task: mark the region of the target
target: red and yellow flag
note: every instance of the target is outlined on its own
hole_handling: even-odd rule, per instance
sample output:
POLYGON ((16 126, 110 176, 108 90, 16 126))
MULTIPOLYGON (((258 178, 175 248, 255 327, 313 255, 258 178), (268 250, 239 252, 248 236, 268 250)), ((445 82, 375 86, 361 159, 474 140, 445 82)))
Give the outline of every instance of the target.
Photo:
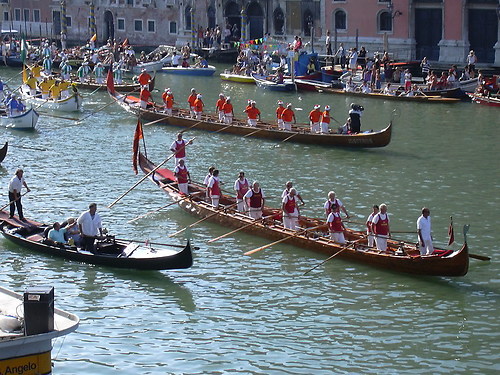
POLYGON ((134 136, 133 145, 133 169, 135 174, 137 175, 138 173, 137 163, 138 159, 139 149, 139 143, 140 139, 143 139, 143 132, 142 125, 140 121, 140 119, 138 119, 138 121, 135 132, 134 136))

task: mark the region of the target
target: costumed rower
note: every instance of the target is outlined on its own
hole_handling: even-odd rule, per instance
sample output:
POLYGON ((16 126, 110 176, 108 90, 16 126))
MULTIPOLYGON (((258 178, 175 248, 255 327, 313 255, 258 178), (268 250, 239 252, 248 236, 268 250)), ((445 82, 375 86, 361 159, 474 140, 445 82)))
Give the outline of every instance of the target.
POLYGON ((102 64, 102 63, 98 62, 94 68, 93 72, 95 76, 95 80, 97 84, 103 84, 104 82, 104 68, 102 64))
POLYGON ((257 121, 260 121, 260 112, 256 106, 256 102, 252 100, 249 108, 248 105, 244 112, 248 113, 247 114, 248 120, 248 125, 251 127, 256 127, 257 125, 257 121))
POLYGON ((208 191, 208 184, 215 168, 216 167, 212 166, 208 168, 208 173, 205 177, 203 183, 203 184, 206 188, 206 193, 205 198, 206 202, 210 202, 208 191))
POLYGON ((211 201, 211 204, 216 208, 220 207, 219 206, 219 202, 221 193, 220 186, 219 171, 220 170, 214 169, 212 175, 209 180, 207 185, 208 195, 211 201))
POLYGON ((196 88, 192 88, 191 91, 191 93, 188 98, 187 101, 189 105, 190 111, 190 116, 193 118, 195 118, 195 109, 194 104, 197 98, 196 88))
POLYGON ((360 118, 364 110, 363 106, 357 104, 351 103, 351 110, 349 111, 350 125, 350 129, 351 133, 355 134, 360 132, 361 124, 360 118))
POLYGON ((296 230, 298 224, 298 220, 300 216, 299 208, 297 202, 298 201, 297 197, 297 193, 295 188, 291 188, 289 192, 285 196, 282 200, 283 222, 284 227, 289 229, 296 230))
POLYGON ((90 72, 90 68, 87 61, 84 61, 77 71, 77 76, 81 84, 87 81, 89 77, 90 72))
POLYGON ((387 208, 386 204, 382 204, 379 206, 380 212, 374 216, 372 221, 373 225, 372 226, 375 237, 376 248, 380 251, 386 251, 387 247, 387 239, 390 238, 390 234, 389 217, 387 213, 387 208))
POLYGON ((243 212, 245 211, 245 203, 243 199, 244 195, 246 194, 249 189, 249 181, 246 179, 245 174, 242 170, 239 174, 238 178, 235 182, 234 185, 234 189, 236 192, 237 207, 238 211, 243 212))
MULTIPOLYGON (((285 185, 285 188, 282 193, 281 196, 282 200, 286 195, 288 195, 290 191, 293 187, 293 182, 291 181, 287 181, 285 185)), ((305 203, 302 198, 298 191, 296 189, 296 197, 300 200, 302 205, 305 205, 305 203)))
POLYGON ((216 103, 215 110, 218 115, 219 121, 219 122, 223 123, 224 121, 224 112, 223 107, 226 101, 224 94, 220 93, 219 96, 219 98, 216 103))
POLYGON ((169 150, 176 154, 175 155, 174 160, 176 166, 180 161, 180 160, 184 160, 186 163, 186 147, 191 144, 192 144, 192 140, 191 140, 187 142, 183 140, 183 133, 181 132, 177 134, 177 138, 171 145, 169 150))
POLYGON ((368 216, 366 223, 368 239, 368 245, 369 247, 373 247, 375 238, 374 234, 373 225, 373 220, 374 216, 378 214, 379 210, 379 206, 377 205, 373 205, 372 209, 372 213, 368 216))
POLYGON ((197 94, 197 97, 194 103, 194 108, 195 116, 196 120, 200 121, 202 116, 204 104, 202 100, 202 96, 201 94, 197 94))
POLYGON ((337 204, 341 210, 342 210, 348 219, 350 218, 350 217, 347 212, 345 207, 342 202, 338 199, 336 198, 336 194, 333 190, 328 193, 328 200, 324 203, 325 214, 327 217, 331 213, 333 204, 337 204))
POLYGON ((289 131, 293 130, 292 129, 292 119, 296 124, 296 118, 293 110, 292 109, 292 105, 291 103, 287 103, 286 109, 284 110, 282 114, 283 124, 284 130, 289 131))
POLYGON ((339 211, 340 207, 336 204, 332 204, 332 210, 329 215, 327 219, 327 223, 329 228, 330 234, 330 238, 334 241, 338 243, 345 244, 346 242, 344 236, 345 227, 343 223, 339 211))
POLYGON ((177 179, 178 185, 179 190, 182 194, 187 195, 189 194, 189 190, 190 174, 186 166, 185 167, 185 163, 184 159, 180 159, 178 165, 176 166, 174 170, 174 174, 177 179))
POLYGON ((325 134, 327 134, 329 131, 330 117, 330 109, 331 109, 329 105, 327 105, 326 104, 325 109, 321 116, 320 123, 320 133, 325 134))
POLYGON ((319 110, 320 106, 319 104, 316 104, 313 110, 309 113, 310 129, 311 133, 319 133, 320 131, 320 121, 322 114, 323 113, 319 110))
POLYGON ((420 255, 430 255, 433 253, 434 249, 432 241, 432 236, 431 221, 430 212, 429 208, 423 207, 421 212, 422 212, 421 216, 417 220, 418 241, 420 245, 420 255))
POLYGON ((256 180, 252 185, 252 189, 248 190, 244 197, 245 202, 248 212, 249 216, 254 219, 261 219, 263 214, 262 211, 265 201, 265 197, 264 193, 260 187, 260 185, 256 180))
POLYGON ((172 110, 174 102, 174 97, 170 88, 166 88, 163 94, 162 93, 162 98, 164 105, 164 111, 168 116, 172 116, 172 110))
POLYGON ((141 73, 137 78, 138 83, 143 87, 147 86, 151 83, 152 77, 147 72, 145 68, 141 69, 141 73))
POLYGON ((21 200, 21 192, 23 185, 26 189, 28 193, 30 190, 23 176, 24 173, 22 169, 17 169, 15 175, 11 179, 9 183, 8 190, 9 199, 10 203, 10 214, 9 218, 13 218, 15 213, 16 207, 20 221, 26 221, 23 214, 23 208, 21 200))
POLYGON ((140 92, 140 108, 142 109, 146 109, 149 103, 150 98, 154 106, 154 101, 152 100, 152 96, 150 92, 147 87, 148 86, 142 86, 142 88, 140 92))
POLYGON ((234 116, 233 106, 231 103, 231 98, 228 96, 223 106, 224 118, 224 122, 227 124, 231 124, 234 116))
POLYGON ((282 116, 283 112, 285 109, 284 105, 282 100, 278 100, 277 105, 278 103, 278 107, 276 109, 276 114, 278 129, 283 130, 284 128, 284 126, 282 116))

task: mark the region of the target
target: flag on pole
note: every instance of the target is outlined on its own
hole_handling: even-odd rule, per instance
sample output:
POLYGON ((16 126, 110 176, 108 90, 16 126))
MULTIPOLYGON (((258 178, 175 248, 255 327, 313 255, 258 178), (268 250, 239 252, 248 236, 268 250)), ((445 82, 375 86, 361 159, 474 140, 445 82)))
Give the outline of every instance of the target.
POLYGON ((128 46, 129 45, 129 41, 128 38, 124 38, 126 39, 122 42, 121 46, 124 47, 128 46))
POLYGON ((449 240, 448 245, 449 246, 454 243, 454 235, 453 222, 451 218, 450 219, 450 225, 448 231, 449 240))
POLYGON ((22 37, 21 46, 21 51, 20 55, 21 61, 22 61, 24 65, 28 54, 28 47, 25 39, 23 38, 22 37))
POLYGON ((26 65, 23 63, 22 77, 23 83, 26 83, 28 79, 26 68, 26 65))
POLYGON ((90 39, 91 42, 95 42, 97 39, 97 34, 94 34, 90 39))
POLYGON ((114 81, 112 65, 110 65, 107 75, 107 81, 106 79, 107 89, 110 94, 114 94, 115 92, 114 81))
POLYGON ((140 139, 143 139, 143 132, 142 125, 140 119, 138 119, 138 121, 135 132, 134 136, 133 145, 133 169, 135 174, 137 175, 138 173, 137 163, 139 150, 139 143, 140 139))

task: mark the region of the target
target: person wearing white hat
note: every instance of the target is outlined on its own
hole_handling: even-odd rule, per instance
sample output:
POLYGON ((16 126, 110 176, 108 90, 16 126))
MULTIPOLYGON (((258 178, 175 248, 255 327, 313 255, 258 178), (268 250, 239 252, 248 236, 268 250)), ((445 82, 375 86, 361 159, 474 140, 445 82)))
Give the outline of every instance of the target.
POLYGON ((245 204, 247 208, 249 216, 254 219, 261 219, 263 215, 262 211, 265 204, 265 196, 263 191, 260 187, 260 182, 254 181, 251 189, 246 192, 244 196, 245 204))
POLYGON ((320 106, 321 105, 318 104, 314 105, 314 109, 309 113, 310 127, 311 134, 312 133, 319 133, 320 131, 320 121, 322 114, 320 110, 320 106))
POLYGON ((278 106, 276 110, 276 114, 277 120, 278 129, 282 130, 284 129, 284 125, 282 117, 282 115, 285 109, 284 105, 282 100, 278 100, 277 105, 278 103, 278 106))
POLYGON ((291 131, 292 129, 292 119, 296 124, 296 118, 293 110, 292 109, 292 105, 291 103, 287 103, 286 107, 282 114, 283 126, 285 131, 291 131))
POLYGON ((295 188, 291 188, 289 192, 283 197, 282 204, 282 208, 283 224, 285 228, 289 229, 296 230, 298 223, 298 219, 300 215, 298 204, 297 193, 295 188))
POLYGON ((94 76, 95 74, 95 79, 97 84, 103 84, 104 82, 104 68, 102 64, 101 62, 97 63, 93 70, 94 76))
POLYGON ((320 123, 320 133, 322 134, 326 134, 329 132, 330 116, 330 109, 331 109, 329 105, 326 105, 324 110, 321 116, 320 123))
POLYGON ((168 116, 172 116, 172 110, 174 102, 174 97, 170 88, 166 88, 164 93, 162 94, 162 98, 164 105, 164 111, 168 116))
POLYGON ((219 94, 219 98, 216 103, 215 110, 218 115, 219 119, 219 122, 223 123, 224 121, 224 114, 223 107, 225 103, 226 100, 224 95, 225 94, 221 93, 219 94))
POLYGON ((202 100, 202 96, 201 94, 197 94, 197 97, 194 103, 194 111, 196 120, 200 121, 203 111, 204 104, 202 100))
POLYGON ((141 71, 141 73, 137 78, 138 83, 143 87, 148 86, 151 82, 152 78, 148 72, 143 68, 141 71))
POLYGON ((224 106, 223 104, 224 122, 227 124, 231 124, 234 116, 233 106, 231 102, 231 98, 228 96, 225 101, 224 106))
POLYGON ((196 101, 197 97, 196 89, 192 87, 191 92, 191 93, 188 98, 187 101, 189 104, 190 112, 190 116, 194 118, 195 117, 195 113, 194 102, 196 101))
POLYGON ((244 112, 247 113, 248 121, 248 125, 251 127, 256 127, 257 125, 257 121, 260 120, 260 112, 258 108, 256 106, 256 102, 252 100, 249 107, 248 105, 244 112))

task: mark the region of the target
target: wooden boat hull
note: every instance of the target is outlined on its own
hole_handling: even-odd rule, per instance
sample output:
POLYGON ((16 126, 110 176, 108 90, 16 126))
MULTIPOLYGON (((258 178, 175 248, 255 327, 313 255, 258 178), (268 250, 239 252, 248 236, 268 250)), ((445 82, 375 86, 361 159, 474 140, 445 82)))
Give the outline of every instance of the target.
POLYGON ((39 115, 33 108, 31 108, 20 115, 12 116, 0 116, 0 126, 12 129, 25 130, 34 130, 38 121, 39 115))
POLYGON ((64 112, 71 112, 80 111, 82 104, 83 98, 79 93, 75 93, 68 97, 64 99, 58 100, 51 99, 47 100, 40 97, 37 97, 30 95, 29 91, 22 87, 20 90, 22 96, 25 100, 33 105, 37 108, 41 107, 41 108, 64 112))
POLYGON ((8 148, 8 142, 5 142, 4 146, 1 148, 0 149, 0 163, 3 162, 7 154, 8 148))
POLYGON ((309 132, 309 127, 295 127, 290 131, 278 130, 276 125, 261 123, 256 128, 247 126, 246 123, 234 121, 234 125, 228 126, 227 124, 221 123, 215 118, 206 118, 206 120, 200 121, 189 117, 187 113, 177 109, 173 116, 169 117, 162 112, 150 110, 141 110, 136 104, 138 99, 134 97, 110 93, 119 105, 127 111, 141 117, 144 122, 155 121, 163 124, 180 127, 187 128, 191 127, 198 130, 204 130, 212 132, 220 132, 242 136, 252 136, 258 138, 280 141, 289 140, 289 142, 311 144, 333 147, 366 148, 384 147, 390 143, 392 132, 392 122, 384 129, 380 131, 350 135, 334 134, 317 134, 309 132))
POLYGON ((340 89, 328 88, 317 86, 317 91, 326 93, 333 94, 364 97, 389 100, 404 101, 418 102, 433 103, 456 103, 461 101, 457 98, 450 98, 438 96, 414 96, 408 97, 406 96, 388 95, 380 93, 373 93, 351 92, 345 91, 340 89))
POLYGON ((480 104, 483 105, 496 107, 500 107, 500 97, 490 97, 477 94, 473 93, 468 93, 468 95, 474 103, 480 104))
MULTIPOLYGON (((105 83, 103 84, 99 84, 95 82, 86 82, 82 83, 76 80, 72 82, 80 89, 96 90, 100 90, 104 91, 108 89, 105 83)), ((139 91, 141 86, 139 85, 141 84, 118 84, 114 84, 115 89, 121 92, 129 93, 139 91)))
POLYGON ((221 73, 220 76, 221 80, 234 82, 248 84, 255 84, 255 80, 250 76, 242 75, 227 73, 221 73))
POLYGON ((198 76, 211 76, 215 73, 216 69, 214 66, 209 65, 208 68, 181 67, 180 66, 176 67, 164 67, 158 72, 169 74, 181 75, 198 76))
MULTIPOLYGON (((462 276, 467 273, 469 261, 467 245, 465 244, 461 249, 446 256, 433 255, 429 256, 415 255, 415 245, 411 243, 405 243, 405 255, 394 255, 401 243, 389 239, 388 243, 391 253, 381 253, 367 246, 366 239, 363 232, 350 231, 346 232, 346 240, 357 241, 357 245, 350 247, 335 243, 325 236, 319 236, 312 233, 306 236, 284 228, 274 220, 263 224, 259 222, 242 230, 272 240, 279 240, 294 234, 286 243, 299 247, 328 255, 332 255, 342 250, 337 257, 405 273, 438 276, 462 276)), ((205 195, 201 194, 194 195, 192 199, 187 199, 178 192, 171 170, 158 168, 149 179, 164 191, 186 211, 191 214, 217 223, 227 228, 239 228, 252 223, 252 219, 232 209, 217 209, 197 197, 205 195)), ((154 164, 140 153, 139 164, 145 175, 155 168, 154 164)), ((303 218, 301 222, 301 227, 314 227, 326 224, 320 220, 303 218)), ((222 195, 221 204, 227 207, 235 203, 235 198, 222 195)), ((196 184, 190 184, 190 193, 204 191, 204 187, 196 184)), ((263 215, 280 214, 280 210, 266 208, 263 215)))
POLYGON ((295 83, 289 80, 285 80, 284 83, 277 83, 263 78, 254 74, 251 76, 253 77, 256 84, 259 88, 261 88, 273 91, 296 91, 296 87, 295 83))
POLYGON ((33 251, 78 262, 90 264, 120 268, 147 270, 155 270, 178 269, 189 268, 192 264, 192 254, 189 242, 181 251, 163 250, 154 249, 138 244, 136 249, 126 256, 122 253, 130 244, 122 240, 107 242, 102 243, 101 251, 94 254, 66 245, 62 247, 46 244, 42 242, 42 234, 46 226, 30 220, 26 223, 15 218, 10 219, 5 211, 0 211, 0 217, 3 221, 0 225, 0 232, 5 238, 18 245, 29 249, 33 251))

